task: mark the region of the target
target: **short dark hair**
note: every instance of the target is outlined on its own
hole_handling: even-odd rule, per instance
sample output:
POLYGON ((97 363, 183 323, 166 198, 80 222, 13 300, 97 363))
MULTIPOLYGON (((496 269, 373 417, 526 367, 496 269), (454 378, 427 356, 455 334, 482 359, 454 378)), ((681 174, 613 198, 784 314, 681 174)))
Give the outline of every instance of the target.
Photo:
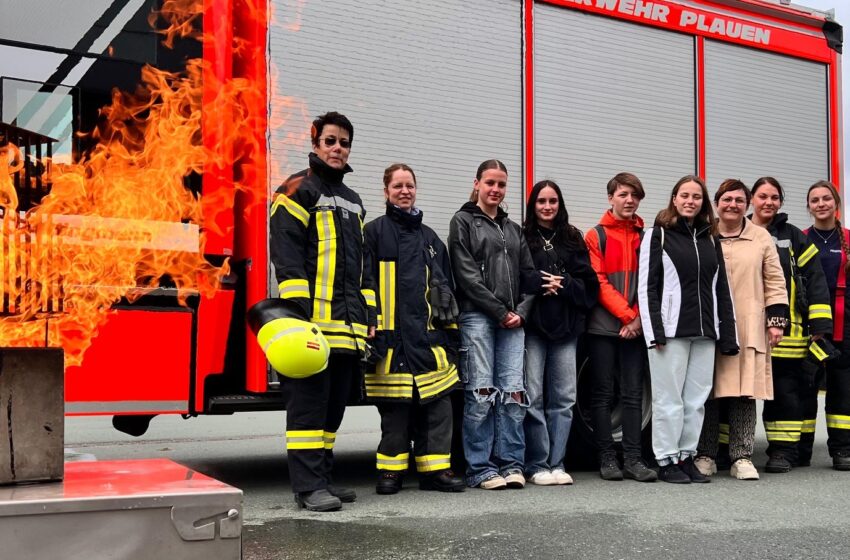
POLYGON ((780 184, 777 179, 769 176, 765 176, 756 180, 753 187, 751 192, 754 196, 758 189, 766 184, 772 186, 776 188, 779 194, 780 202, 784 203, 785 196, 783 187, 780 184))
POLYGON ((721 184, 715 194, 714 199, 715 204, 719 203, 720 198, 726 193, 741 190, 743 189, 747 205, 749 205, 752 198, 752 193, 740 179, 726 179, 721 184))
POLYGON ((311 139, 313 147, 317 145, 325 125, 335 125, 345 130, 349 133, 349 141, 353 142, 354 136, 353 126, 348 118, 344 115, 335 111, 331 111, 324 114, 320 115, 313 121, 311 131, 311 139))
POLYGON ((607 192, 609 196, 612 196, 620 186, 628 186, 633 188, 638 199, 641 200, 645 197, 645 192, 641 182, 637 176, 631 173, 625 172, 621 172, 614 176, 607 184, 607 192))

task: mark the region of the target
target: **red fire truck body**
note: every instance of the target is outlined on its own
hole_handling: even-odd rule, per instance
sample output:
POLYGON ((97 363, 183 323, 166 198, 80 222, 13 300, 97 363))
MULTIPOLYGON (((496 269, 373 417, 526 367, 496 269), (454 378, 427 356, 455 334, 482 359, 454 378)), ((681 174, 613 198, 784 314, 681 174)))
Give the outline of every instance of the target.
MULTIPOLYGON (((243 318, 248 305, 276 293, 268 252, 268 197, 286 175, 307 165, 309 121, 318 113, 336 109, 350 116, 357 130, 348 182, 360 193, 372 218, 384 211, 380 175, 385 166, 400 159, 414 165, 421 184, 419 199, 428 223, 444 237, 452 214, 466 199, 475 167, 481 160, 496 156, 507 163, 511 179, 507 201, 514 219, 520 219, 524 193, 538 180, 551 177, 563 186, 572 222, 586 231, 605 210, 604 183, 620 170, 639 174, 649 193, 640 210, 651 222, 677 177, 694 172, 707 179, 711 188, 732 175, 750 183, 759 175, 775 175, 786 184, 789 215, 800 227, 808 224, 803 194, 810 183, 825 178, 842 185, 841 28, 828 14, 768 0, 544 0, 440 1, 421 3, 341 0, 332 2, 204 0, 203 28, 223 40, 204 43, 200 53, 218 82, 242 77, 268 85, 268 96, 251 108, 256 119, 243 131, 256 147, 235 171, 251 191, 234 190, 234 168, 204 172, 201 199, 215 202, 204 215, 218 226, 207 229, 206 255, 214 263, 229 257, 233 272, 216 293, 192 298, 187 308, 150 297, 114 308, 79 365, 66 368, 66 413, 141 416, 164 414, 199 415, 283 407, 278 385, 243 318), (238 51, 231 48, 233 36, 245 39, 238 51)), ((211 111, 204 114, 203 143, 214 148, 229 124, 211 111)), ((39 40, 0 41, 0 47, 38 54, 39 40)), ((16 4, 23 11, 35 9, 22 0, 16 4)))

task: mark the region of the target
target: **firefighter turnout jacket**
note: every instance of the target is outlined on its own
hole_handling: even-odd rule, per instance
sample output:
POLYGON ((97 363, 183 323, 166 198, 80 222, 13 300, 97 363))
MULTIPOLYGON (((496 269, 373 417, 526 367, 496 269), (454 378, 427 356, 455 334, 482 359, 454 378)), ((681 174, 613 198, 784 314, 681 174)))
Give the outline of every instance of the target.
POLYGON ((818 249, 800 229, 788 223, 787 213, 778 213, 767 228, 774 240, 780 259, 789 298, 789 321, 781 341, 771 352, 772 358, 805 358, 809 351, 810 335, 831 333, 833 326, 830 295, 818 256, 818 249))
POLYGON ((415 391, 419 402, 427 402, 449 392, 459 381, 454 355, 457 337, 457 324, 442 325, 435 322, 430 303, 431 280, 437 276, 445 288, 452 289, 453 285, 447 250, 434 231, 422 223, 423 212, 407 213, 389 203, 385 214, 365 226, 365 265, 368 278, 377 282, 375 288, 378 316, 373 359, 374 369, 364 375, 367 399, 381 401, 413 401, 415 391))
POLYGON ((332 353, 359 353, 364 349, 367 326, 375 324, 375 291, 362 288, 371 283, 364 275, 362 254, 364 210, 360 196, 343 183, 344 174, 352 170, 348 165, 342 170, 333 169, 312 152, 309 156, 309 168, 290 177, 278 188, 272 203, 270 225, 270 246, 280 297, 294 302, 303 313, 303 318, 314 323, 321 329, 328 341, 332 353))

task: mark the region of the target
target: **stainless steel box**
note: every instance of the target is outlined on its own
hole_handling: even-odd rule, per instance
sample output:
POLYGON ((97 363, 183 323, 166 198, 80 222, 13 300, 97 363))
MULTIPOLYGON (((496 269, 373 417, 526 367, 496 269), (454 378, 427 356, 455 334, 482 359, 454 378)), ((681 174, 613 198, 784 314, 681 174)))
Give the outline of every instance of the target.
POLYGON ((0 494, 0 557, 45 560, 161 560, 170 559, 193 560, 237 560, 241 559, 242 491, 166 459, 132 461, 101 461, 66 463, 64 482, 2 487, 0 494))
POLYGON ((57 348, 0 348, 0 428, 0 484, 60 480, 63 472, 64 450, 64 355, 62 350, 57 348))

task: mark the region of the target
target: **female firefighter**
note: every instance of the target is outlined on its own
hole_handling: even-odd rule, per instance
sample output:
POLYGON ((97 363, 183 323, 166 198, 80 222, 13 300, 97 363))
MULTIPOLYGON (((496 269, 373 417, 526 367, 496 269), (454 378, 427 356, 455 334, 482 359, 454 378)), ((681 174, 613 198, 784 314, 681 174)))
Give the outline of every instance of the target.
MULTIPOLYGON (((834 321, 831 341, 840 351, 840 356, 826 361, 826 416, 828 436, 828 449, 833 461, 833 469, 841 471, 850 471, 850 325, 850 300, 845 295, 848 271, 850 267, 850 230, 842 226, 837 216, 841 201, 835 186, 827 181, 818 181, 810 187, 807 196, 808 209, 814 220, 813 226, 806 231, 809 239, 819 247, 819 254, 829 291, 834 321)), ((797 461, 799 466, 808 465, 811 459, 817 411, 817 393, 821 380, 816 378, 814 383, 804 389, 803 407, 803 427, 797 451, 797 461)))
POLYGON ((411 439, 421 489, 452 492, 464 490, 466 484, 449 469, 452 432, 452 408, 449 393, 459 382, 455 360, 457 307, 454 300, 451 271, 446 248, 432 229, 422 223, 424 213, 415 206, 417 188, 415 174, 409 166, 399 163, 388 166, 383 175, 386 214, 365 225, 365 246, 364 265, 377 282, 375 289, 379 315, 372 359, 373 368, 365 374, 366 397, 376 403, 380 414, 382 435, 377 454, 378 479, 376 487, 377 494, 395 494, 401 489, 404 475, 408 467, 411 439))
POLYGON ((801 399, 810 383, 803 373, 809 355, 813 354, 818 366, 822 358, 819 342, 825 335, 831 333, 833 325, 829 294, 818 254, 818 247, 798 228, 788 223, 788 215, 779 212, 784 201, 784 192, 778 181, 771 177, 761 177, 753 186, 753 206, 752 223, 765 227, 774 239, 785 279, 789 303, 789 321, 781 341, 772 351, 771 360, 773 375, 774 399, 765 402, 763 417, 768 443, 767 453, 769 457, 764 470, 773 473, 788 472, 797 461, 797 444, 800 440, 804 418, 801 399))

